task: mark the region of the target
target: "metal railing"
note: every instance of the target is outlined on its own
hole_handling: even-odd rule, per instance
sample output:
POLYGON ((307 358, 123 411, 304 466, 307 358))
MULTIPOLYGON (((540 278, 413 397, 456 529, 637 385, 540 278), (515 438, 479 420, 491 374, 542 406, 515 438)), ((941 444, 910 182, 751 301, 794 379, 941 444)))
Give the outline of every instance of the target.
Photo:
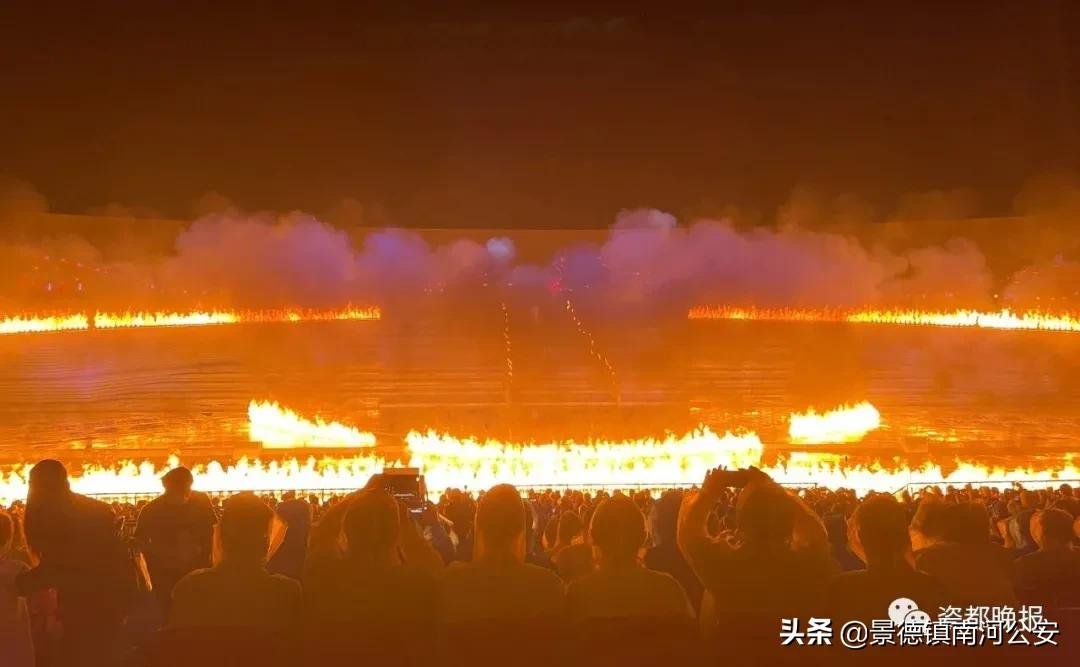
MULTIPOLYGON (((698 483, 667 482, 660 483, 619 484, 613 483, 581 484, 540 484, 516 485, 518 489, 523 491, 566 490, 598 491, 663 491, 677 489, 693 489, 699 487, 698 483)), ((272 496, 279 497, 287 493, 293 493, 298 497, 307 498, 314 495, 321 501, 353 492, 358 488, 271 489, 243 489, 244 492, 250 492, 260 496, 272 496)), ((111 502, 135 502, 151 499, 158 496, 161 492, 145 492, 113 493, 103 492, 86 495, 101 500, 111 502)), ((240 490, 200 490, 215 499, 223 499, 242 491, 240 490)), ((800 482, 781 485, 790 488, 818 488, 818 484, 810 482, 800 482)), ((465 490, 476 491, 467 487, 461 487, 465 490)))
POLYGON ((963 488, 970 485, 975 488, 986 487, 1009 488, 1017 486, 1027 489, 1037 489, 1053 487, 1057 487, 1063 484, 1069 484, 1073 486, 1080 486, 1080 479, 1039 479, 1018 481, 1014 480, 985 480, 966 482, 910 482, 894 492, 895 496, 907 491, 915 491, 933 487, 946 487, 963 488))

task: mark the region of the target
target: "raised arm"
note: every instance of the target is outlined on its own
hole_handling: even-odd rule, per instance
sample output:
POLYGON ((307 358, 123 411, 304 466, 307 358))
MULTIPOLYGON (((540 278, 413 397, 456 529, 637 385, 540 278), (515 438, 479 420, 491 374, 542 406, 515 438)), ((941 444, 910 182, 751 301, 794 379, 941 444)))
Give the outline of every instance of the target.
MULTIPOLYGON (((793 548, 802 549, 828 549, 828 536, 822 520, 814 510, 799 496, 781 489, 792 504, 794 511, 791 543, 793 548)), ((781 487, 764 472, 756 468, 749 468, 750 478, 743 488, 744 492, 751 491, 755 488, 767 486, 781 487)))
POLYGON ((730 550, 726 541, 713 539, 708 533, 707 522, 709 513, 718 501, 724 488, 720 475, 714 474, 718 471, 710 471, 706 476, 701 490, 697 492, 690 492, 684 497, 679 514, 677 528, 677 542, 681 552, 702 581, 706 581, 710 554, 730 550))
POLYGON ((353 493, 331 507, 326 511, 317 523, 312 527, 309 540, 308 551, 308 557, 320 557, 336 555, 340 552, 343 520, 356 493, 353 493))
POLYGON ((808 549, 828 549, 828 535, 821 518, 800 496, 793 494, 788 494, 797 508, 793 528, 792 543, 794 547, 808 549))
POLYGON ((402 558, 408 565, 437 574, 443 569, 444 563, 442 558, 434 547, 422 536, 419 529, 405 505, 399 502, 398 504, 400 521, 399 546, 402 558))

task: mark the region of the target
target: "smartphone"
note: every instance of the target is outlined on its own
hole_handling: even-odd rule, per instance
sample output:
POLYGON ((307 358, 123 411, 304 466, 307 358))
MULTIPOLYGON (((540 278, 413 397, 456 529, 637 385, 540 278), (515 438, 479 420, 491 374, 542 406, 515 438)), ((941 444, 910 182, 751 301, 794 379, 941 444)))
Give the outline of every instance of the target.
POLYGON ((710 474, 717 478, 726 486, 736 488, 742 488, 751 480, 752 476, 751 471, 747 469, 738 469, 734 470, 718 470, 710 474))
POLYGON ((427 503, 427 493, 424 478, 417 468, 392 468, 384 470, 380 477, 382 487, 406 507, 411 514, 418 515, 422 513, 427 503))

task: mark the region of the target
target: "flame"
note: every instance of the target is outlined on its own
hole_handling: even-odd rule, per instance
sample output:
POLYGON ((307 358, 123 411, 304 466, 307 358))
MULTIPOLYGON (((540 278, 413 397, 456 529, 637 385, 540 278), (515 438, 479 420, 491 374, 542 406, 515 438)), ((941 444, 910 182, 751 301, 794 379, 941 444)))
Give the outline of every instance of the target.
MULTIPOLYGON (((312 457, 305 459, 290 458, 279 462, 242 458, 234 464, 226 465, 217 461, 191 466, 197 490, 218 492, 304 490, 352 490, 363 486, 371 476, 391 464, 378 457, 366 455, 316 459, 312 457)), ((78 493, 116 497, 160 493, 162 488, 160 478, 166 471, 181 464, 180 458, 173 456, 160 468, 148 462, 137 463, 126 461, 110 466, 87 464, 70 471, 71 488, 78 493)), ((6 503, 26 497, 31 464, 23 464, 0 476, 0 502, 6 503)))
POLYGON ((1072 461, 1075 455, 1067 453, 1061 466, 1045 468, 990 466, 977 462, 958 458, 952 461, 953 466, 951 472, 945 472, 940 464, 929 462, 913 467, 902 461, 894 460, 891 464, 878 461, 867 464, 849 464, 834 455, 796 452, 775 465, 762 468, 777 482, 787 485, 812 485, 830 488, 848 488, 861 495, 871 491, 886 492, 897 492, 906 488, 914 490, 924 486, 1005 485, 1021 483, 1030 488, 1055 486, 1067 480, 1075 484, 1080 478, 1080 469, 1072 461))
MULTIPOLYGON (((450 487, 481 489, 502 481, 523 487, 618 488, 656 489, 700 485, 706 470, 717 465, 737 467, 760 463, 761 441, 752 433, 718 435, 704 427, 681 437, 626 442, 562 443, 519 445, 457 437, 431 432, 408 434, 408 466, 421 468, 433 497, 450 487)), ((835 455, 797 452, 773 465, 760 467, 780 484, 852 489, 860 495, 870 491, 896 492, 912 485, 1021 484, 1034 488, 1080 480, 1080 469, 1073 462, 1074 455, 1066 455, 1062 466, 1046 468, 989 466, 961 459, 954 460, 950 473, 934 462, 912 467, 901 461, 852 465, 835 455)), ((260 491, 344 491, 362 487, 374 473, 407 463, 366 453, 354 455, 274 461, 241 459, 230 466, 217 461, 192 466, 196 489, 215 492, 260 491)), ((122 462, 108 467, 89 463, 71 471, 72 488, 78 492, 116 497, 160 493, 160 475, 181 462, 174 456, 160 469, 149 463, 122 462)), ((24 464, 0 475, 0 502, 6 503, 26 497, 30 465, 24 464)))
POLYGON ((259 442, 268 449, 321 448, 354 448, 373 447, 377 441, 374 434, 335 422, 326 422, 318 416, 312 421, 298 415, 294 412, 270 401, 260 402, 252 400, 249 404, 248 409, 250 441, 259 442))
POLYGON ((89 327, 88 318, 80 313, 75 315, 49 316, 20 316, 10 317, 0 320, 0 335, 5 334, 32 333, 40 332, 74 330, 83 330, 89 327))
POLYGON ((377 307, 355 308, 351 307, 338 310, 313 310, 285 309, 254 311, 196 311, 183 313, 171 312, 161 312, 145 313, 141 312, 116 314, 98 313, 94 316, 94 326, 99 328, 159 327, 166 326, 195 326, 246 323, 292 322, 350 320, 376 320, 381 318, 381 310, 377 307))
POLYGON ((20 315, 0 320, 0 334, 8 334, 84 330, 91 328, 106 329, 156 327, 179 327, 251 323, 359 320, 377 320, 381 318, 381 309, 374 306, 326 310, 288 309, 235 311, 227 310, 176 312, 127 312, 115 313, 97 312, 91 317, 78 313, 54 316, 20 315))
POLYGON ((688 319, 715 320, 739 320, 805 322, 838 322, 946 327, 964 327, 993 329, 1059 331, 1080 332, 1080 315, 1068 314, 1051 314, 1034 311, 1015 313, 1007 309, 994 312, 984 312, 972 310, 957 310, 949 312, 909 310, 845 310, 780 308, 772 309, 751 307, 747 308, 720 306, 696 306, 688 312, 688 319))
POLYGON ((164 312, 146 313, 129 313, 115 314, 99 313, 95 314, 93 320, 95 328, 104 329, 140 327, 185 326, 196 326, 220 324, 232 324, 240 321, 239 315, 231 312, 213 311, 209 312, 168 313, 164 312))
POLYGON ((670 434, 663 440, 646 439, 619 442, 597 441, 582 444, 570 442, 519 445, 490 440, 482 441, 472 438, 459 438, 430 431, 426 433, 410 432, 406 437, 410 466, 422 469, 429 489, 459 488, 483 489, 498 483, 508 483, 520 486, 568 486, 572 487, 674 485, 691 480, 700 481, 707 470, 719 466, 735 468, 753 464, 760 460, 763 447, 757 435, 752 433, 719 435, 703 426, 680 437, 670 434))
MULTIPOLYGON (((341 446, 346 441, 369 450, 345 455, 266 461, 245 458, 229 466, 217 461, 191 466, 198 490, 229 493, 239 491, 344 491, 362 487, 372 475, 388 467, 410 466, 422 470, 433 497, 450 487, 478 490, 500 483, 512 483, 520 487, 621 488, 659 489, 700 484, 708 470, 715 467, 740 468, 756 464, 780 484, 850 488, 860 495, 872 491, 895 492, 913 485, 1013 484, 1039 487, 1080 480, 1074 454, 1066 454, 1057 467, 992 467, 973 461, 954 459, 949 472, 933 461, 915 467, 900 459, 852 465, 845 456, 821 452, 794 452, 770 465, 762 465, 763 444, 756 434, 748 432, 718 434, 705 425, 683 435, 670 434, 662 439, 517 444, 437 433, 410 431, 406 437, 403 459, 386 459, 370 450, 375 436, 345 425, 306 419, 274 403, 252 401, 249 405, 250 437, 270 448, 341 446)), ((116 497, 159 493, 161 473, 181 463, 175 456, 161 469, 150 463, 123 462, 108 466, 87 463, 71 473, 72 487, 76 492, 116 497)), ((22 464, 0 473, 0 503, 26 497, 30 464, 22 464)), ((833 423, 859 423, 852 415, 879 416, 868 402, 819 415, 792 415, 833 423)))
POLYGON ((856 442, 860 440, 868 433, 880 427, 880 412, 870 403, 865 401, 851 406, 845 406, 819 414, 813 408, 805 413, 794 413, 790 415, 789 436, 791 442, 797 444, 815 444, 856 442))

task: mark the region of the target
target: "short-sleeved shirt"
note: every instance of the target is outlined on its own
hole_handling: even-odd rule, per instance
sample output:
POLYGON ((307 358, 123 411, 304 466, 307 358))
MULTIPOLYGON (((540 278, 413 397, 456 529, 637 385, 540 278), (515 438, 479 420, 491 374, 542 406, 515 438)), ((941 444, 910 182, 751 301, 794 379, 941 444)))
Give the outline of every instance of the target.
POLYGON ((484 563, 454 563, 446 570, 440 596, 441 618, 450 622, 490 619, 518 619, 562 615, 564 602, 564 586, 558 575, 548 569, 523 563, 493 565, 484 563))
POLYGON ((934 577, 945 587, 947 604, 958 607, 979 606, 1017 606, 1017 600, 1014 588, 1013 565, 1005 549, 989 544, 938 543, 915 552, 915 568, 934 577))
POLYGON ((760 550, 746 546, 731 548, 714 545, 703 557, 701 577, 705 587, 714 597, 716 614, 721 618, 732 614, 748 618, 755 617, 769 622, 784 617, 806 617, 823 609, 825 590, 837 567, 826 549, 781 549, 770 551, 760 550))
POLYGON ((1059 549, 1041 550, 1020 557, 1016 562, 1017 586, 1024 602, 1031 604, 1040 604, 1050 606, 1080 606, 1080 550, 1069 548, 1059 549))
POLYGON ((908 567, 891 570, 861 570, 845 572, 834 577, 829 587, 828 596, 829 618, 833 618, 834 626, 850 620, 859 620, 868 624, 875 619, 889 618, 888 607, 893 601, 905 597, 915 602, 919 610, 926 612, 932 617, 936 617, 940 608, 947 603, 945 590, 941 583, 931 576, 908 567))
POLYGON ((570 583, 593 571, 593 556, 591 547, 585 544, 573 544, 559 550, 552 555, 552 560, 558 573, 565 583, 570 583))
POLYGON ((408 565, 375 566, 344 558, 337 557, 317 560, 304 578, 305 622, 317 629, 347 624, 403 624, 409 627, 434 623, 437 600, 436 580, 429 574, 408 565))
POLYGON ((300 618, 301 588, 296 581, 284 576, 270 574, 260 567, 223 564, 215 567, 192 572, 181 579, 173 590, 173 605, 169 624, 174 627, 233 627, 296 630, 300 618))
POLYGON ((203 493, 193 493, 186 501, 177 503, 163 497, 158 497, 146 505, 139 515, 135 535, 144 542, 148 568, 152 577, 178 577, 195 569, 208 567, 210 563, 213 528, 216 518, 209 500, 203 493))
POLYGON ((681 584, 670 575, 641 567, 632 567, 613 571, 601 569, 572 582, 567 589, 567 611, 571 618, 576 619, 645 616, 678 616, 693 617, 693 611, 686 593, 681 584))

